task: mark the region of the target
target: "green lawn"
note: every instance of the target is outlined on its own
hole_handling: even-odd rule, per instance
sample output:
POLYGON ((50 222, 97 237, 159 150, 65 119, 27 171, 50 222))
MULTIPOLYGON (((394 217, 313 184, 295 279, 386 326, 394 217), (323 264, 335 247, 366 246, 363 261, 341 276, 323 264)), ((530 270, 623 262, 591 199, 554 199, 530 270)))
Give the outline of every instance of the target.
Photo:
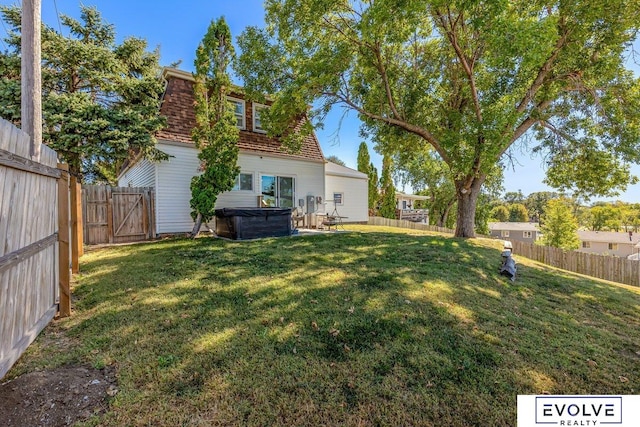
POLYGON ((354 232, 237 242, 214 239, 172 240, 95 250, 84 256, 75 288, 75 315, 48 328, 10 374, 74 363, 116 367, 120 391, 111 401, 110 412, 87 425, 121 426, 240 425, 354 425, 515 426, 517 394, 638 394, 640 381, 640 290, 586 279, 518 258, 518 277, 514 283, 498 275, 500 248, 496 241, 462 240, 426 233, 360 226, 354 232), (56 342, 66 343, 62 352, 56 342))

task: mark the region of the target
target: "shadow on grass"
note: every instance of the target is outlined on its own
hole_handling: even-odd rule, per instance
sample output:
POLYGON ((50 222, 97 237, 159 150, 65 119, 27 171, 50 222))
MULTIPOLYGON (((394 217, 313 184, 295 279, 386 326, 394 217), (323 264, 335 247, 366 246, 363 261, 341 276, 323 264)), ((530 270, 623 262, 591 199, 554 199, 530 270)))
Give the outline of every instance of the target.
POLYGON ((349 233, 243 242, 208 239, 167 241, 109 249, 91 254, 75 290, 77 315, 65 323, 66 332, 83 343, 73 356, 118 366, 121 391, 103 422, 107 425, 130 424, 181 425, 514 425, 516 394, 558 393, 634 394, 639 377, 639 293, 531 266, 521 266, 515 284, 498 275, 501 252, 470 241, 435 236, 386 233, 349 233))

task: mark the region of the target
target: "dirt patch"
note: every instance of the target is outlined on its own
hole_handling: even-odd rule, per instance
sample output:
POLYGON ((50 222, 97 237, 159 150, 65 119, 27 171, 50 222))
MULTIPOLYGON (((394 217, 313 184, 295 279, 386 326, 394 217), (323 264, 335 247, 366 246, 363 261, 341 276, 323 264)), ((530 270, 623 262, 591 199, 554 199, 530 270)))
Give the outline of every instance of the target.
POLYGON ((0 419, 5 427, 25 427, 40 426, 47 427, 68 426, 80 421, 105 412, 108 406, 108 398, 117 393, 115 373, 112 368, 100 369, 77 366, 67 366, 51 371, 43 371, 28 373, 0 385, 0 419))

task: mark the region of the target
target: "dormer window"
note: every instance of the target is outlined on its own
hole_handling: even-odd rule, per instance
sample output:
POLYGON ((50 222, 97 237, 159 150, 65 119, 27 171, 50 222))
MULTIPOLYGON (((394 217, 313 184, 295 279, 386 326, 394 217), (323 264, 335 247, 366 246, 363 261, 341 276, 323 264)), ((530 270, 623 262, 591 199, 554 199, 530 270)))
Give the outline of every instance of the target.
POLYGON ((266 131, 262 126, 260 116, 261 111, 267 108, 269 108, 265 105, 253 103, 253 128, 254 132, 266 133, 266 131))
POLYGON ((227 99, 233 106, 234 110, 234 114, 236 118, 236 126, 240 129, 246 129, 245 112, 245 101, 237 98, 227 97, 227 99))

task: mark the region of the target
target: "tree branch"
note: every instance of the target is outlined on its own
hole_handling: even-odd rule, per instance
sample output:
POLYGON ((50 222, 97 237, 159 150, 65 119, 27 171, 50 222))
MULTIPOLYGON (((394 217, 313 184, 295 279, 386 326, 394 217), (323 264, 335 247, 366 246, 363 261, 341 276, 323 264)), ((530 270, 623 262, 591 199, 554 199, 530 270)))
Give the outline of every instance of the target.
POLYGON ((553 51, 541 67, 536 77, 520 102, 516 109, 516 113, 521 114, 525 111, 527 106, 535 96, 538 91, 545 82, 545 80, 552 68, 553 64, 566 44, 570 32, 566 29, 564 33, 557 41, 553 51))
POLYGON ((374 51, 374 54, 376 58, 378 70, 382 79, 385 90, 388 103, 395 118, 400 120, 404 120, 397 110, 389 82, 387 73, 385 68, 380 50, 380 45, 376 44, 374 51))
POLYGON ((453 23, 452 20, 451 12, 448 8, 448 19, 444 17, 444 14, 437 12, 437 17, 445 33, 464 69, 470 85, 474 108, 477 120, 482 123, 483 119, 479 101, 478 91, 473 73, 473 64, 470 64, 459 43, 455 30, 457 24, 462 20, 462 14, 459 14, 453 23))
POLYGON ((401 128, 409 132, 421 137, 431 144, 436 151, 447 164, 451 164, 451 159, 443 148, 432 134, 426 130, 422 128, 397 118, 393 118, 371 113, 360 106, 350 99, 349 96, 343 93, 327 92, 321 92, 321 95, 336 99, 345 104, 360 114, 373 120, 380 121, 387 124, 401 128))

